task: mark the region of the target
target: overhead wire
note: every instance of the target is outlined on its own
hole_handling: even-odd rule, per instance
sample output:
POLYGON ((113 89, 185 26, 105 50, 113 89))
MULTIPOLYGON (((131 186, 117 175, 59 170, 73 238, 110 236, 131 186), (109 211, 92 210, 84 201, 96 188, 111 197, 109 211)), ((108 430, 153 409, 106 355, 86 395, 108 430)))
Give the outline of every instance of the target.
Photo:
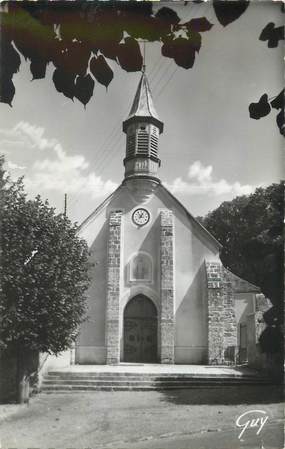
MULTIPOLYGON (((100 173, 107 164, 110 161, 114 154, 118 145, 118 136, 121 135, 121 121, 117 121, 113 128, 111 132, 100 146, 99 149, 99 160, 98 157, 98 153, 94 154, 94 159, 96 158, 96 172, 100 173), (107 152, 107 145, 110 148, 107 152), (115 130, 115 135, 114 133, 115 130)), ((77 193, 75 197, 70 203, 68 207, 74 207, 79 200, 80 194, 83 192, 84 188, 83 186, 77 193)), ((132 99, 129 105, 128 108, 128 111, 131 106, 132 102, 132 99)), ((92 167, 93 161, 95 160, 91 160, 90 166, 92 167)), ((154 75, 153 80, 155 80, 156 75, 154 75)), ((163 78, 159 77, 159 82, 163 78)), ((153 70, 152 74, 155 72, 153 70)), ((159 72, 157 70, 157 75, 159 72)), ((121 139, 124 137, 122 135, 121 139)))
MULTIPOLYGON (((95 153, 94 160, 96 156, 96 172, 100 173, 110 160, 113 156, 118 146, 118 137, 121 132, 121 121, 117 121, 111 131, 103 142, 100 146, 98 152, 95 153), (107 152, 106 150, 108 145, 109 149, 107 152)), ((164 69, 163 58, 161 54, 160 57, 155 64, 149 76, 150 79, 153 86, 153 91, 155 91, 160 84, 164 81, 169 70, 172 65, 172 61, 169 62, 166 69, 164 69), (160 73, 162 68, 164 70, 160 73)), ((179 67, 177 66, 171 73, 165 82, 164 82, 155 97, 159 97, 173 78, 179 67)), ((81 194, 84 188, 83 186, 77 193, 75 198, 71 201, 70 206, 73 206, 78 202, 80 194, 81 194)), ((193 14, 191 11, 191 17, 183 19, 183 21, 187 21, 191 18, 193 18, 193 14)), ((207 4, 201 4, 200 9, 203 5, 204 8, 210 6, 207 4)), ((120 141, 123 137, 122 135, 120 141)))

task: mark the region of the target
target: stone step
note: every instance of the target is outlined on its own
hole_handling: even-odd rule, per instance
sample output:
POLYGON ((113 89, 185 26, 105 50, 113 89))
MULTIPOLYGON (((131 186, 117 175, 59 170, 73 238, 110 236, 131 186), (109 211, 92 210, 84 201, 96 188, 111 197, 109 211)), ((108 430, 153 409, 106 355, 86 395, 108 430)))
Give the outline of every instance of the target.
POLYGON ((66 383, 95 382, 161 382, 211 382, 213 383, 222 381, 225 382, 250 382, 254 383, 259 382, 261 383, 268 382, 267 378, 236 377, 230 378, 229 377, 225 378, 220 377, 218 378, 189 377, 185 378, 173 377, 166 377, 162 378, 158 377, 120 377, 116 376, 110 377, 82 377, 78 376, 74 377, 65 376, 59 377, 49 376, 45 376, 44 381, 51 383, 60 383, 64 382, 66 383))
POLYGON ((126 371, 116 371, 112 370, 100 371, 87 370, 87 371, 73 370, 75 371, 58 370, 50 371, 44 378, 42 383, 41 390, 46 393, 57 392, 96 391, 132 391, 159 390, 176 389, 209 388, 234 387, 241 385, 273 385, 271 380, 261 375, 257 371, 244 369, 233 371, 224 369, 206 372, 154 372, 145 372, 138 370, 134 371, 126 369, 126 371))
MULTIPOLYGON (((76 388, 78 386, 85 386, 87 387, 92 386, 96 387, 105 386, 141 386, 165 387, 170 386, 176 387, 177 386, 182 386, 186 388, 191 386, 220 385, 256 385, 256 383, 246 381, 242 382, 234 381, 228 382, 221 381, 212 383, 208 381, 184 382, 179 382, 175 381, 169 382, 170 381, 160 382, 138 381, 127 382, 129 381, 96 381, 90 382, 86 381, 70 382, 61 381, 55 382, 44 381, 42 384, 42 389, 48 387, 55 387, 68 386, 76 388)), ((258 383, 260 385, 267 385, 269 382, 258 383)))
MULTIPOLYGON (((193 385, 191 387, 179 386, 162 386, 164 387, 158 386, 121 386, 123 385, 117 386, 86 386, 82 385, 74 387, 67 385, 64 386, 52 387, 46 387, 42 389, 42 393, 57 393, 72 392, 95 391, 155 391, 177 389, 194 388, 198 387, 193 385)), ((213 388, 210 386, 205 386, 205 388, 213 388)))
POLYGON ((197 378, 179 379, 171 378, 161 379, 131 378, 124 378, 126 379, 118 378, 82 378, 61 378, 53 379, 45 376, 44 380, 50 383, 66 383, 95 382, 154 382, 158 383, 169 382, 191 382, 193 383, 198 382, 205 383, 209 382, 214 383, 224 382, 249 383, 267 383, 270 379, 261 379, 241 378, 239 379, 235 378, 231 379, 227 378, 225 379, 221 378, 217 379, 211 378, 197 378))
POLYGON ((48 375, 51 378, 91 378, 111 378, 109 379, 118 378, 154 378, 158 379, 173 378, 181 379, 190 378, 243 378, 253 379, 260 378, 264 377, 259 375, 253 374, 235 374, 231 373, 221 374, 212 373, 206 374, 192 373, 194 374, 184 373, 175 374, 167 373, 123 373, 119 372, 115 373, 107 372, 83 372, 85 373, 77 372, 72 372, 59 371, 55 372, 49 372, 48 375))
POLYGON ((174 385, 134 385, 112 385, 108 386, 104 385, 64 385, 59 385, 45 386, 41 389, 43 393, 59 393, 72 392, 95 391, 156 391, 184 389, 195 389, 200 388, 205 389, 211 389, 219 387, 222 388, 226 387, 237 386, 237 384, 230 385, 226 385, 223 383, 211 385, 208 384, 204 385, 193 384, 187 385, 182 384, 174 385))
POLYGON ((58 377, 47 375, 42 382, 41 391, 46 392, 84 391, 110 391, 155 390, 197 388, 210 388, 230 386, 249 385, 272 385, 270 379, 265 378, 241 377, 209 377, 184 377, 180 378, 176 376, 150 377, 137 376, 127 377, 116 376, 94 377, 79 376, 73 377, 66 376, 58 377))

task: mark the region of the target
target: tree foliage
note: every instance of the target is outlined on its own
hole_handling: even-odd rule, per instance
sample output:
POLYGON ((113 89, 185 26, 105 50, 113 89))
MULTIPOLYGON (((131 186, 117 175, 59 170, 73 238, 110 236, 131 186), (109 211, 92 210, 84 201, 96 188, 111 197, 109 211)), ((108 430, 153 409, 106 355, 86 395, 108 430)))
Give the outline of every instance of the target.
MULTIPOLYGON (((127 72, 138 71, 142 69, 143 60, 139 44, 140 40, 160 43, 162 55, 172 59, 181 67, 188 69, 193 66, 202 44, 202 33, 210 30, 213 25, 203 16, 184 22, 173 9, 164 6, 154 13, 152 2, 68 2, 42 2, 7 2, 1 16, 1 50, 0 55, 2 67, 0 101, 11 105, 15 93, 15 89, 12 78, 21 66, 20 54, 30 62, 30 69, 33 79, 41 79, 45 77, 47 64, 52 63, 55 67, 53 78, 55 88, 69 98, 78 98, 85 106, 93 94, 95 80, 107 87, 113 78, 113 72, 107 60, 114 60, 127 72)), ((214 9, 218 22, 225 26, 239 18, 249 5, 249 1, 227 2, 214 1, 214 9)))
MULTIPOLYGON (((33 80, 45 78, 47 65, 51 63, 55 66, 53 80, 56 90, 72 100, 76 98, 85 106, 93 96, 95 80, 107 88, 114 76, 109 60, 116 61, 122 69, 129 72, 142 70, 143 60, 138 41, 159 42, 161 46, 161 54, 165 57, 173 59, 177 65, 185 69, 192 68, 202 45, 202 32, 210 31, 213 26, 206 17, 197 17, 184 22, 173 9, 164 6, 154 13, 152 2, 147 1, 93 2, 78 1, 70 3, 41 1, 42 2, 10 2, 2 3, 2 13, 0 13, 1 37, 0 63, 1 67, 0 101, 11 105, 15 94, 15 87, 13 83, 13 75, 19 71, 21 63, 20 54, 30 62, 30 69, 33 80)), ((240 17, 248 9, 249 1, 229 1, 213 0, 213 7, 218 23, 225 27, 240 17)), ((264 27, 258 39, 267 42, 268 48, 276 48, 281 40, 284 40, 284 27, 270 22, 264 27)), ((256 119, 263 117, 269 113, 271 109, 265 93, 257 103, 251 103, 249 107, 250 117, 256 119)), ((284 109, 283 101, 276 119, 280 133, 284 134, 284 109)), ((185 6, 192 7, 191 2, 185 2, 185 6)))
POLYGON ((202 221, 203 225, 218 239, 223 246, 221 253, 221 259, 224 265, 239 276, 260 287, 264 295, 269 298, 275 307, 274 317, 278 316, 281 321, 283 316, 281 314, 283 303, 283 219, 284 184, 273 184, 266 188, 257 188, 254 193, 248 196, 240 196, 231 201, 222 203, 217 209, 207 215, 202 221))
POLYGON ((54 210, 38 196, 35 200, 28 200, 24 192, 22 179, 12 183, 5 175, 2 167, 0 174, 1 187, 1 250, 0 273, 1 284, 0 299, 0 347, 18 350, 32 350, 58 354, 61 351, 67 349, 75 338, 78 327, 84 316, 85 304, 84 293, 88 285, 88 250, 85 242, 77 236, 77 228, 62 214, 57 215, 54 210))
MULTIPOLYGON (((285 135, 284 107, 284 88, 280 93, 272 97, 269 101, 267 93, 263 94, 257 102, 252 102, 249 106, 249 113, 250 117, 257 120, 266 116, 274 109, 278 110, 276 117, 276 123, 281 135, 285 135)), ((273 22, 269 22, 264 28, 259 36, 259 40, 267 42, 268 48, 276 48, 280 41, 284 40, 284 25, 277 27, 273 22)), ((281 9, 283 13, 284 11, 283 5, 281 9)))
POLYGON ((267 93, 263 94, 258 101, 259 102, 254 103, 254 102, 249 105, 249 109, 250 117, 257 120, 266 116, 274 109, 278 110, 276 117, 276 123, 282 136, 285 132, 284 113, 284 88, 277 96, 272 99, 274 100, 269 101, 267 93))

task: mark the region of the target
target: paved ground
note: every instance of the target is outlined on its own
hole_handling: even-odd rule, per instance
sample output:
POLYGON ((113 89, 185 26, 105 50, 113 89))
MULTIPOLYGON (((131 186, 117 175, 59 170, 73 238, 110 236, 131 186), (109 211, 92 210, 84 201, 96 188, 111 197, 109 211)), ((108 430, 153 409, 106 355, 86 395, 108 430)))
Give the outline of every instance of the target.
POLYGON ((235 449, 240 448, 261 449, 283 449, 283 414, 282 393, 279 387, 239 387, 202 389, 161 392, 103 392, 39 395, 32 399, 29 406, 11 406, 7 417, 0 405, 0 436, 2 449, 24 449, 33 448, 48 449, 52 448, 59 449, 195 449, 235 449), (270 417, 258 437, 255 428, 245 431, 242 442, 238 438, 239 431, 235 423, 238 416, 247 411, 257 409, 264 411, 270 417))
POLYGON ((133 363, 121 363, 118 365, 70 365, 62 368, 52 369, 52 371, 71 372, 76 372, 83 373, 87 372, 102 373, 100 372, 109 373, 138 373, 143 374, 147 373, 162 374, 168 373, 169 374, 184 374, 207 375, 215 375, 219 376, 226 375, 232 375, 241 376, 244 374, 257 376, 257 371, 248 367, 224 366, 194 365, 145 364, 133 363))

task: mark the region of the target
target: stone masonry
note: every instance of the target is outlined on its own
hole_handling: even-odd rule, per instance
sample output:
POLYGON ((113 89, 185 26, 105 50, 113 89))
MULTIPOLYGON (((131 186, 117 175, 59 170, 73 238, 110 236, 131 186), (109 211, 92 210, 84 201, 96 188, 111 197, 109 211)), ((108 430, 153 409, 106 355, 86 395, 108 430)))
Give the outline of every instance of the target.
POLYGON ((174 363, 174 337, 175 333, 174 310, 174 275, 173 271, 174 265, 174 246, 173 239, 174 235, 173 224, 173 218, 172 211, 168 210, 163 210, 160 214, 161 221, 160 234, 160 254, 161 276, 161 315, 160 319, 161 355, 161 363, 171 364, 174 363))
POLYGON ((224 363, 235 363, 237 348, 237 326, 235 314, 234 303, 234 290, 232 280, 229 271, 222 266, 222 285, 223 307, 224 336, 224 363))
POLYGON ((208 287, 208 364, 219 364, 223 363, 224 332, 223 321, 223 314, 222 285, 221 263, 206 263, 206 267, 208 287))
POLYGON ((106 324, 106 364, 118 364, 120 360, 119 321, 119 313, 120 285, 121 259, 120 255, 121 251, 121 231, 122 211, 111 211, 109 218, 109 230, 108 245, 107 268, 107 279, 106 324))
POLYGON ((206 268, 208 288, 208 364, 224 364, 235 363, 235 359, 237 343, 237 329, 235 317, 234 306, 233 286, 230 274, 223 266, 220 262, 211 262, 206 264, 206 268))

